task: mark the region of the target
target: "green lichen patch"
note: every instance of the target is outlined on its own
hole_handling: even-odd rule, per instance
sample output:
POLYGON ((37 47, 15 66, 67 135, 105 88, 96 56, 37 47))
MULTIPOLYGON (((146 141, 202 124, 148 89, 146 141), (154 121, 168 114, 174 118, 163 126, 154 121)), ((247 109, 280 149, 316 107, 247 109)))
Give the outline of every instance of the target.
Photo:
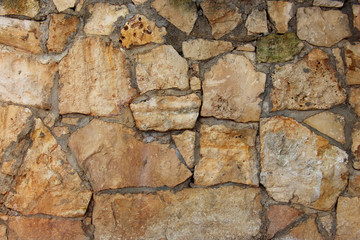
POLYGON ((171 5, 179 9, 179 10, 186 11, 190 11, 195 3, 191 0, 171 0, 169 1, 171 5))
POLYGON ((39 6, 39 0, 3 0, 3 8, 6 14, 11 14, 22 15, 26 16, 33 17, 38 13, 40 7, 39 6))

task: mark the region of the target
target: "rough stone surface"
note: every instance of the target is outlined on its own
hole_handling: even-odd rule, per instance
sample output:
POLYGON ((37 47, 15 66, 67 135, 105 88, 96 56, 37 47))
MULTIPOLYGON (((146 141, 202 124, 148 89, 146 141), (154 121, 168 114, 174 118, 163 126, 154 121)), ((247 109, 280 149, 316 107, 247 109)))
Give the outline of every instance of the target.
POLYGON ((276 66, 272 75, 273 88, 270 95, 273 106, 272 111, 285 110, 283 109, 299 110, 322 109, 327 109, 331 107, 345 102, 346 98, 345 90, 340 85, 338 82, 335 71, 329 64, 328 55, 319 49, 315 49, 297 63, 284 65, 285 66, 276 66))
POLYGON ((7 240, 6 234, 7 228, 5 225, 0 224, 0 240, 7 240))
POLYGON ((343 1, 331 0, 314 0, 313 5, 315 6, 328 7, 332 7, 341 8, 343 5, 344 4, 343 1))
POLYGON ((148 1, 149 0, 132 0, 133 3, 137 5, 142 4, 148 1))
POLYGON ((351 175, 349 179, 348 194, 351 196, 360 197, 360 173, 358 172, 356 172, 356 174, 351 175))
MULTIPOLYGON (((359 169, 360 169, 360 123, 357 123, 354 128, 352 134, 352 143, 351 150, 355 158, 354 161, 354 168, 359 169)), ((360 91, 359 89, 359 93, 360 95, 360 91)))
POLYGON ((61 137, 63 135, 69 134, 70 132, 68 127, 54 127, 53 131, 56 137, 61 137))
POLYGON ((173 135, 172 137, 174 141, 176 146, 180 152, 186 163, 189 168, 193 168, 194 166, 195 161, 194 157, 195 143, 195 132, 186 130, 182 133, 178 135, 173 135))
POLYGON ((277 201, 297 203, 313 208, 321 210, 330 210, 334 206, 338 196, 346 188, 348 171, 346 167, 347 156, 346 152, 334 146, 330 145, 327 140, 315 134, 291 118, 279 117, 275 117, 267 119, 262 119, 260 127, 261 149, 261 164, 262 168, 260 176, 260 181, 265 187, 270 196, 277 201))
POLYGON ((165 27, 160 28, 156 26, 155 22, 151 21, 147 17, 143 15, 137 14, 126 22, 126 23, 121 31, 121 42, 124 47, 129 48, 132 46, 144 45, 150 43, 164 43, 164 37, 167 33, 165 27))
POLYGON ((351 88, 350 91, 349 102, 350 104, 353 108, 358 116, 360 116, 360 88, 351 88))
POLYGON ((314 217, 310 217, 309 219, 290 230, 290 233, 284 237, 276 238, 276 240, 287 240, 291 239, 292 240, 294 239, 299 240, 325 240, 325 239, 318 231, 316 222, 314 217))
POLYGON ((256 155, 257 157, 255 144, 257 129, 249 125, 245 125, 238 129, 227 127, 223 125, 217 125, 209 126, 205 124, 201 126, 200 133, 200 162, 196 165, 194 173, 194 180, 195 184, 205 186, 214 185, 222 183, 232 182, 258 186, 258 171, 256 167, 257 164, 256 155))
POLYGON ((74 118, 64 117, 66 118, 62 118, 61 122, 63 123, 61 124, 73 125, 77 125, 79 120, 79 118, 74 118))
POLYGON ((201 82, 200 78, 194 76, 190 78, 190 86, 191 90, 196 91, 201 90, 201 82))
POLYGON ((95 227, 95 239, 100 239, 100 237, 107 239, 115 238, 132 239, 245 239, 252 239, 260 230, 261 223, 260 216, 261 207, 260 200, 260 190, 251 188, 245 189, 237 187, 231 186, 212 189, 185 189, 175 194, 169 191, 159 192, 155 195, 149 194, 139 194, 113 195, 103 194, 95 197, 95 202, 93 220, 95 227))
POLYGON ((259 10, 255 8, 248 17, 246 21, 245 26, 248 31, 249 34, 257 34, 264 33, 264 34, 268 33, 267 20, 266 12, 265 10, 259 11, 259 10))
POLYGON ((59 108, 60 114, 73 113, 80 113, 101 116, 109 116, 118 114, 122 105, 126 105, 137 95, 136 90, 131 87, 129 72, 129 67, 123 50, 115 48, 110 43, 109 47, 101 38, 91 37, 79 39, 73 46, 66 57, 59 63, 60 85, 59 108))
POLYGON ((255 48, 252 44, 248 43, 249 44, 244 44, 237 47, 236 50, 238 51, 253 52, 255 51, 255 48))
POLYGON ((342 115, 333 113, 328 111, 326 111, 312 116, 306 119, 305 120, 304 122, 310 126, 314 128, 320 132, 330 137, 343 144, 345 143, 345 135, 344 131, 345 125, 345 119, 342 115))
POLYGON ((341 55, 341 49, 339 48, 333 48, 332 50, 333 56, 334 54, 336 64, 336 68, 339 73, 339 74, 343 75, 345 73, 344 62, 341 55))
POLYGON ((270 222, 268 229, 267 234, 268 239, 272 238, 277 232, 283 229, 291 223, 299 216, 303 213, 302 212, 286 205, 271 205, 267 213, 267 216, 270 222))
POLYGON ((190 129, 194 127, 198 116, 201 103, 200 98, 195 94, 189 94, 191 95, 179 96, 154 96, 148 100, 142 102, 134 103, 130 105, 136 124, 139 129, 144 131, 153 130, 163 132, 170 130, 190 129))
POLYGON ((38 13, 40 9, 40 7, 39 0, 4 0, 0 2, 0 15, 8 15, 12 14, 17 15, 21 15, 29 17, 35 17, 38 13))
POLYGON ((360 30, 360 19, 359 15, 360 13, 360 9, 359 5, 353 5, 352 7, 354 19, 353 17, 353 26, 359 30, 360 30))
POLYGON ((345 59, 347 68, 346 83, 348 85, 356 85, 360 84, 360 43, 355 43, 357 44, 353 45, 348 42, 346 45, 345 52, 345 59))
POLYGON ((182 46, 184 57, 193 60, 205 60, 216 56, 222 53, 224 53, 232 50, 233 48, 232 44, 231 42, 223 41, 211 41, 203 39, 195 39, 193 40, 189 40, 182 43, 182 46))
POLYGON ((300 39, 308 42, 311 44, 318 46, 330 47, 336 43, 347 37, 351 36, 351 30, 350 32, 348 17, 339 10, 334 10, 324 11, 319 8, 321 7, 315 7, 303 8, 304 7, 297 9, 297 34, 300 39))
POLYGON ((327 234, 331 236, 332 235, 333 221, 334 219, 332 215, 330 214, 327 215, 319 217, 318 218, 320 226, 327 232, 327 234))
POLYGON ((266 78, 265 74, 261 72, 257 72, 251 62, 246 57, 233 54, 227 54, 218 61, 216 65, 212 66, 210 70, 204 74, 203 89, 203 103, 201 111, 201 116, 213 116, 222 119, 231 119, 240 122, 259 121, 261 109, 259 103, 260 105, 261 100, 259 96, 264 90, 266 78))
POLYGON ((188 35, 190 34, 192 30, 197 19, 197 10, 196 5, 193 1, 189 0, 183 0, 179 1, 175 0, 155 0, 152 5, 160 15, 166 19, 176 27, 188 35))
POLYGON ((153 49, 149 52, 144 54, 140 54, 137 56, 136 75, 137 84, 139 89, 141 93, 156 89, 164 89, 177 88, 181 90, 185 90, 189 88, 188 69, 188 65, 185 59, 181 57, 171 45, 163 45, 153 49))
POLYGON ((148 143, 146 144, 135 138, 135 132, 131 129, 115 123, 108 123, 98 120, 93 120, 85 127, 72 134, 69 140, 69 146, 77 158, 79 165, 87 173, 91 184, 95 192, 102 190, 130 187, 158 187, 165 186, 174 187, 183 182, 191 176, 191 172, 180 161, 176 155, 175 149, 169 148, 169 144, 162 144, 155 142, 148 143))
POLYGON ((288 23, 293 16, 294 15, 293 8, 293 3, 285 1, 267 1, 268 11, 270 18, 275 24, 278 33, 284 33, 288 31, 288 23))
POLYGON ((347 198, 349 197, 339 197, 337 208, 337 228, 335 240, 339 240, 360 239, 360 230, 359 232, 360 220, 359 216, 360 214, 360 197, 347 198))
POLYGON ((53 0, 54 3, 56 7, 59 12, 63 11, 69 8, 73 8, 74 7, 77 0, 53 0))

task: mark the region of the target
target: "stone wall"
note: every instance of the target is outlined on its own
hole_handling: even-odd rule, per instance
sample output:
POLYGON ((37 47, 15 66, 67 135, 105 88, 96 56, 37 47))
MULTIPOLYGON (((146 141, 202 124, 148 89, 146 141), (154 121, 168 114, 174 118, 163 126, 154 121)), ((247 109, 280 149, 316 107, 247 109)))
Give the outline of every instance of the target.
POLYGON ((355 0, 292 0, 286 1, 244 0, 30 0, 0 0, 0 239, 283 239, 360 239, 360 66, 359 3, 355 0))

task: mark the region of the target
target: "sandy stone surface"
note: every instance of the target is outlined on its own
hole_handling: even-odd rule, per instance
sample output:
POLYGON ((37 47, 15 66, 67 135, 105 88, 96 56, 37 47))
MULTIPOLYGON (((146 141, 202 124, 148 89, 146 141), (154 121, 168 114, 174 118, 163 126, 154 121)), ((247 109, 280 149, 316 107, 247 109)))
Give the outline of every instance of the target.
POLYGON ((265 10, 259 11, 257 8, 253 9, 251 13, 248 17, 246 21, 245 26, 248 31, 248 34, 257 34, 264 33, 264 34, 268 33, 267 20, 267 15, 265 10))
POLYGON ((222 53, 228 52, 232 50, 233 48, 232 44, 231 42, 223 41, 213 41, 202 39, 196 39, 192 40, 184 41, 182 44, 183 53, 185 58, 188 58, 192 60, 205 60, 216 56, 222 53))
POLYGON ((359 85, 360 83, 360 43, 357 43, 353 45, 348 42, 347 42, 345 50, 345 60, 347 68, 346 80, 346 84, 349 85, 359 85))
POLYGON ((267 211, 267 216, 270 222, 267 233, 267 237, 270 239, 271 238, 279 231, 283 229, 295 220, 298 216, 302 215, 301 211, 286 205, 272 205, 268 208, 270 209, 267 211))
POLYGON ((251 44, 250 43, 246 44, 243 44, 237 47, 236 50, 241 51, 249 52, 253 52, 255 51, 255 47, 251 44))
POLYGON ((74 7, 76 2, 78 1, 76 0, 53 0, 54 3, 58 11, 61 12, 69 8, 73 8, 74 7))
POLYGON ((354 197, 350 198, 346 197, 340 197, 338 201, 337 209, 336 214, 337 212, 337 227, 335 240, 339 240, 360 239, 360 230, 359 232, 360 220, 359 216, 360 214, 360 197, 354 197))
POLYGON ((21 15, 29 17, 34 17, 39 13, 40 7, 39 0, 7 0, 5 1, 1 1, 0 4, 0 15, 9 15, 13 14, 17 15, 21 15))
POLYGON ((324 229, 325 229, 325 230, 330 237, 332 235, 332 231, 334 219, 332 215, 330 214, 327 215, 318 217, 318 221, 320 226, 324 229))
POLYGON ((275 24, 278 33, 284 33, 288 31, 288 23, 294 15, 293 7, 293 3, 285 1, 267 1, 268 11, 269 16, 270 18, 275 24))
POLYGON ((290 233, 285 236, 278 238, 275 239, 278 240, 294 240, 292 239, 301 240, 325 240, 325 239, 318 231, 316 222, 314 217, 310 217, 309 219, 290 230, 290 233))
POLYGON ((352 88, 350 89, 349 102, 351 106, 354 110, 357 115, 360 116, 360 88, 352 88))
POLYGON ((194 166, 195 161, 194 157, 195 143, 195 133, 196 132, 187 130, 182 133, 177 135, 172 135, 172 137, 174 141, 176 146, 180 152, 186 163, 189 168, 193 168, 194 166))

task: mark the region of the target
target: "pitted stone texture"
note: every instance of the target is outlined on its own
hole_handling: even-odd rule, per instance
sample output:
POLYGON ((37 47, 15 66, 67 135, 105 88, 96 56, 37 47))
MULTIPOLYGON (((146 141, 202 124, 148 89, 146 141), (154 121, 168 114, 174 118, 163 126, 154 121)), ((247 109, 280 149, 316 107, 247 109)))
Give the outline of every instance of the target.
POLYGON ((207 19, 208 19, 212 29, 212 34, 216 40, 230 32, 242 21, 242 15, 238 11, 239 9, 229 4, 228 0, 220 0, 216 1, 210 0, 204 0, 200 5, 207 19))
POLYGON ((350 89, 349 102, 350 104, 355 111, 358 116, 360 116, 360 88, 352 88, 350 89))
POLYGON ((341 8, 343 5, 344 4, 342 0, 338 1, 339 0, 314 0, 313 5, 315 6, 328 7, 332 7, 341 8))
POLYGON ((95 192, 103 190, 130 187, 158 187, 165 186, 174 187, 183 182, 191 176, 191 172, 180 161, 176 155, 175 149, 169 148, 169 144, 162 144, 155 142, 145 144, 141 141, 135 138, 135 132, 131 129, 115 123, 109 123, 98 120, 93 120, 85 127, 72 134, 69 140, 69 146, 77 158, 79 165, 86 173, 95 192))
POLYGON ((192 30, 197 19, 197 11, 196 4, 191 0, 180 0, 182 1, 174 0, 155 0, 152 4, 153 8, 163 17, 166 19, 176 27, 188 35, 190 34, 192 30))
POLYGON ((83 186, 80 178, 67 161, 65 152, 63 152, 50 132, 43 124, 40 119, 36 119, 34 130, 31 135, 32 145, 28 151, 15 179, 15 183, 14 192, 9 192, 6 199, 5 204, 7 207, 20 212, 25 215, 32 215, 40 213, 64 217, 80 217, 84 215, 89 203, 92 193, 83 186))
POLYGON ((209 189, 196 188, 194 189, 185 189, 174 194, 172 191, 159 191, 156 195, 150 194, 139 194, 113 195, 105 194, 94 196, 95 203, 93 217, 93 223, 95 226, 95 239, 110 239, 114 238, 129 239, 242 239, 252 239, 259 233, 261 225, 260 213, 261 209, 260 197, 260 191, 254 188, 244 189, 232 186, 209 189))
POLYGON ((251 62, 246 57, 233 54, 228 54, 217 61, 216 65, 212 66, 210 70, 205 73, 203 84, 203 103, 201 111, 201 116, 213 116, 220 119, 231 119, 240 122, 259 121, 261 109, 259 103, 260 105, 261 100, 259 96, 264 90, 266 78, 266 74, 261 72, 257 72, 251 62))
POLYGON ((360 30, 360 18, 359 13, 360 15, 360 9, 359 5, 353 5, 352 7, 354 19, 353 17, 353 26, 359 30, 360 30))
POLYGON ((360 197, 360 172, 358 171, 357 171, 352 175, 351 175, 349 179, 348 194, 351 196, 360 197))
POLYGON ((186 163, 189 168, 193 168, 194 166, 195 161, 194 157, 195 143, 195 132, 187 130, 182 133, 177 135, 172 135, 172 137, 174 141, 176 146, 180 152, 186 163))
POLYGON ((97 37, 90 37, 77 40, 65 58, 59 63, 59 71, 60 77, 59 82, 60 86, 59 101, 59 114, 76 113, 88 114, 96 116, 110 116, 119 114, 122 105, 126 105, 137 95, 136 91, 131 85, 128 62, 122 49, 113 48, 112 43, 108 46, 104 41, 97 37))
MULTIPOLYGON (((352 134, 352 143, 351 150, 355 158, 354 161, 354 168, 359 169, 360 169, 360 123, 357 123, 354 127, 352 134)), ((360 95, 360 90, 359 93, 360 95)))
POLYGON ((8 51, 4 48, 0 48, 0 100, 20 104, 28 105, 46 109, 50 109, 50 102, 49 100, 55 74, 58 69, 58 65, 52 62, 47 64, 43 64, 29 55, 25 54, 8 51))
POLYGON ((333 106, 343 103, 346 99, 346 95, 345 91, 338 82, 335 71, 329 64, 328 55, 319 49, 316 49, 311 51, 308 55, 298 62, 294 64, 289 64, 282 66, 276 66, 272 75, 273 88, 270 95, 273 106, 272 111, 285 110, 283 109, 299 110, 322 109, 327 109, 333 106))
POLYGON ((338 10, 334 10, 324 11, 319 8, 321 7, 315 7, 303 8, 304 7, 297 9, 297 34, 300 39, 308 42, 311 44, 318 46, 330 47, 343 39, 351 36, 351 32, 349 27, 349 23, 347 15, 338 10))
POLYGON ((288 31, 288 23, 293 16, 294 16, 293 7, 293 3, 285 1, 267 1, 268 11, 270 18, 275 24, 278 33, 284 33, 288 31))
POLYGON ((17 15, 21 15, 29 17, 34 17, 39 13, 40 7, 39 0, 4 0, 0 2, 0 15, 10 15, 12 14, 17 15))
POLYGON ((164 37, 167 33, 165 27, 160 28, 156 26, 155 22, 151 21, 147 17, 143 15, 138 14, 128 20, 121 31, 121 41, 123 46, 127 48, 134 46, 144 45, 150 43, 164 43, 164 37))
POLYGON ((325 239, 318 231, 316 222, 314 217, 310 217, 309 219, 290 230, 290 233, 285 236, 278 238, 275 239, 277 240, 325 240, 325 239))
POLYGON ((360 239, 360 230, 359 232, 360 220, 359 216, 360 214, 360 197, 347 198, 349 197, 339 197, 337 208, 337 228, 335 240, 346 240, 353 239, 351 240, 360 239))
POLYGON ((359 85, 360 83, 360 43, 357 43, 353 45, 348 42, 346 45, 345 50, 345 59, 347 68, 346 83, 348 85, 359 85))
POLYGON ((96 4, 88 6, 88 10, 92 15, 86 23, 84 27, 85 34, 102 35, 110 35, 113 30, 114 26, 113 26, 117 19, 121 17, 124 18, 129 12, 125 5, 118 6, 120 5, 112 5, 108 3, 96 3, 96 4))
POLYGON ((184 57, 193 60, 205 60, 216 56, 222 53, 224 53, 232 50, 233 48, 232 44, 231 42, 223 41, 213 41, 202 39, 192 39, 194 40, 189 40, 182 43, 182 46, 184 57))
POLYGON ((299 216, 303 213, 302 212, 286 205, 271 205, 267 213, 267 216, 270 222, 267 233, 267 238, 270 239, 279 231, 282 230, 291 223, 299 216))
POLYGON ((222 183, 231 182, 239 183, 257 186, 259 182, 258 178, 257 163, 257 156, 255 144, 257 130, 257 126, 245 125, 239 128, 232 128, 221 125, 217 125, 209 126, 205 124, 201 126, 200 133, 200 162, 196 165, 194 173, 194 181, 196 185, 207 186, 214 185, 222 183))
POLYGON ((251 13, 248 17, 246 21, 245 26, 248 31, 248 34, 257 34, 264 33, 264 34, 268 33, 267 20, 266 12, 265 10, 259 11, 258 9, 254 8, 251 13))
POLYGON ((329 210, 333 208, 340 193, 345 189, 347 182, 348 171, 346 166, 347 156, 346 152, 334 146, 330 145, 327 140, 315 134, 291 118, 279 117, 274 117, 269 119, 262 119, 260 127, 261 149, 261 162, 262 170, 260 176, 260 181, 265 187, 270 196, 277 201, 297 203, 313 208, 321 210, 329 210))
POLYGON ((53 0, 54 3, 56 7, 59 12, 63 11, 69 8, 73 8, 74 7, 77 0, 53 0))
POLYGON ((139 129, 144 131, 153 130, 163 132, 171 130, 191 129, 194 128, 199 112, 201 101, 199 97, 195 94, 189 94, 191 95, 179 96, 154 96, 149 99, 142 102, 134 103, 130 105, 136 124, 139 129))

